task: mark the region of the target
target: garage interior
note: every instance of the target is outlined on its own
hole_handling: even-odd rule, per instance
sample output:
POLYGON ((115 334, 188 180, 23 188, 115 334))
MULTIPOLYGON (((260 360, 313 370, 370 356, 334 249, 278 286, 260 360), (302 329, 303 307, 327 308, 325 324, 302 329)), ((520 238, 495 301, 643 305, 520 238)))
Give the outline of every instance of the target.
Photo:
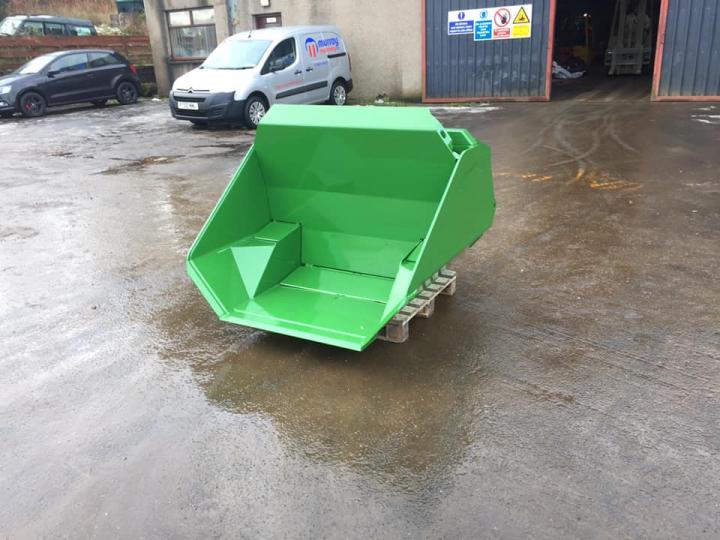
POLYGON ((650 99, 660 12, 660 0, 558 0, 556 7, 553 57, 552 100, 572 99, 587 101, 642 100, 650 99), (568 71, 570 75, 562 70, 558 79, 556 64, 568 71))

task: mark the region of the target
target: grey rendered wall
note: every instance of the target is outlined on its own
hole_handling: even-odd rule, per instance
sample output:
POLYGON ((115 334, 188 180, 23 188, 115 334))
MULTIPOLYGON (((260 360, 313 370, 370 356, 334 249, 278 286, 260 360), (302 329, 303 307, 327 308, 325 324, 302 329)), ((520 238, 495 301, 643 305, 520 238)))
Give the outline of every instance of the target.
POLYGON ((427 44, 426 69, 426 98, 475 98, 482 97, 505 98, 535 98, 545 96, 550 0, 426 0, 426 19, 427 44), (531 38, 475 42, 472 35, 447 35, 448 11, 523 4, 533 4, 531 24, 531 38))
POLYGON ((662 61, 662 68, 658 92, 658 96, 720 96, 720 0, 670 0, 668 14, 662 61))
POLYGON ((270 7, 262 7, 260 0, 228 0, 232 28, 237 32, 253 28, 253 14, 281 12, 283 26, 315 24, 334 24, 340 28, 351 56, 354 86, 353 97, 371 99, 381 94, 407 99, 420 99, 421 90, 421 0, 270 0, 270 7))
POLYGON ((197 66, 200 62, 184 62, 171 60, 170 44, 167 26, 166 11, 211 6, 215 7, 215 22, 216 32, 218 43, 230 35, 229 19, 225 0, 144 0, 144 4, 149 37, 151 45, 155 75, 159 93, 166 96, 176 78, 197 66))

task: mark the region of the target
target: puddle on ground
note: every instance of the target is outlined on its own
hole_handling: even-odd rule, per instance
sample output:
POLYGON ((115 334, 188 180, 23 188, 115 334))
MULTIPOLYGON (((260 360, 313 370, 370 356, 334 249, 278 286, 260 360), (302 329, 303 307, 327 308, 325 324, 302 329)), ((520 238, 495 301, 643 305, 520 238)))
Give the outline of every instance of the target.
POLYGON ((179 156, 150 156, 137 160, 128 161, 124 164, 106 169, 99 174, 106 175, 114 175, 129 172, 135 172, 140 171, 151 165, 162 164, 169 164, 175 162, 179 156))

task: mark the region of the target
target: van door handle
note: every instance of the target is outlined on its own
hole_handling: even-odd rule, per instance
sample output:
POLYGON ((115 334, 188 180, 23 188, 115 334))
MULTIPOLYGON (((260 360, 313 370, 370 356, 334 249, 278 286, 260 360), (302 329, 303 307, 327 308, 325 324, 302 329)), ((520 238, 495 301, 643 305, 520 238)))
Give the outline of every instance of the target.
POLYGON ((302 74, 302 70, 299 69, 295 71, 294 74, 294 75, 298 75, 302 74))
POLYGON ((310 72, 313 71, 313 67, 308 67, 307 69, 306 67, 306 72, 310 72))

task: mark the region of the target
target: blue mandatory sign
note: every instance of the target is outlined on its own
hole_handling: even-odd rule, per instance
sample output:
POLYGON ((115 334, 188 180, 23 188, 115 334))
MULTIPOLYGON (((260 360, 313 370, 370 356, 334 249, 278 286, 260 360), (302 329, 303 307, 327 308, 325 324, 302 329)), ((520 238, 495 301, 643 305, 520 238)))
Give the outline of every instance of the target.
POLYGON ((474 40, 477 41, 488 40, 492 39, 492 21, 479 21, 475 21, 474 30, 474 40))
POLYGON ((464 20, 462 21, 450 21, 448 24, 448 34, 452 35, 459 34, 473 34, 473 20, 464 20))

